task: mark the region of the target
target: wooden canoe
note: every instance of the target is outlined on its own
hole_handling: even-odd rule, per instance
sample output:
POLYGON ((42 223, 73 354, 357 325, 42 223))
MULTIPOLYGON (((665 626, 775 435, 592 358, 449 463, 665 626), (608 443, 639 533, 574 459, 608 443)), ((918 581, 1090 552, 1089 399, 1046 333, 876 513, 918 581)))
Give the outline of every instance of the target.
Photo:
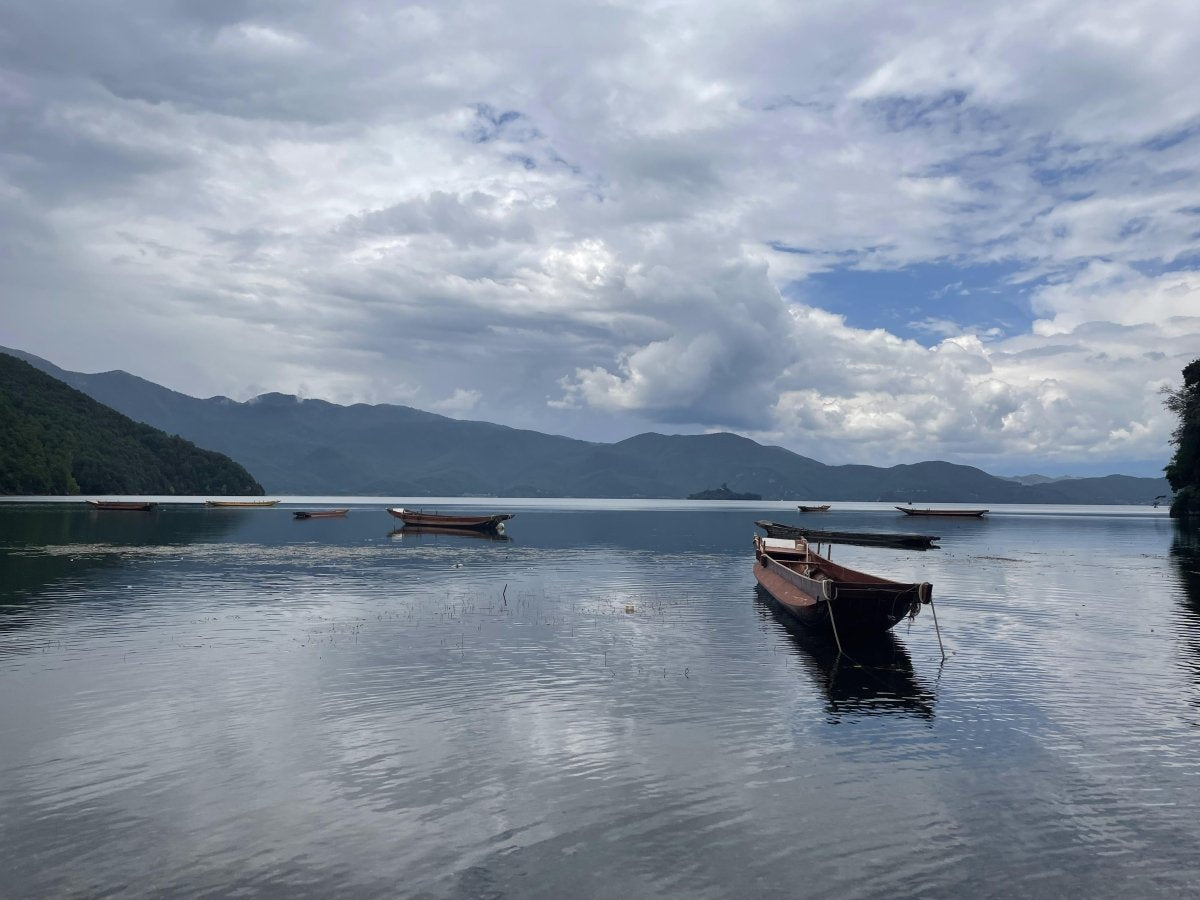
POLYGON ((755 536, 755 576, 758 584, 788 613, 805 624, 832 628, 842 640, 858 635, 884 633, 904 618, 917 616, 922 604, 931 601, 932 587, 929 583, 900 583, 844 567, 818 554, 802 539, 766 538, 755 536))
POLYGON ((276 505, 281 501, 277 500, 244 500, 234 501, 206 500, 205 505, 210 507, 229 508, 254 508, 271 507, 276 505))
POLYGON ((429 513, 401 508, 387 508, 389 514, 402 520, 405 525, 425 529, 448 529, 493 532, 501 530, 504 522, 513 518, 515 514, 464 515, 429 513))
POLYGON ((943 516, 966 517, 981 517, 990 510, 984 509, 925 509, 896 506, 896 509, 909 516, 943 516))
POLYGON ((348 508, 341 508, 339 509, 327 509, 306 511, 302 510, 294 511, 294 518, 299 519, 346 517, 348 512, 348 508))
POLYGON ((827 511, 831 508, 831 504, 826 504, 822 505, 799 505, 797 509, 801 512, 822 512, 827 511))
POLYGON ((773 522, 768 520, 759 520, 754 524, 766 532, 767 537, 796 539, 802 538, 814 543, 835 543, 852 545, 926 550, 939 548, 935 543, 940 536, 912 533, 850 531, 820 530, 807 527, 773 522))
POLYGON ((155 508, 157 504, 153 502, 129 501, 115 501, 87 500, 86 502, 95 509, 106 510, 137 511, 151 511, 155 508))

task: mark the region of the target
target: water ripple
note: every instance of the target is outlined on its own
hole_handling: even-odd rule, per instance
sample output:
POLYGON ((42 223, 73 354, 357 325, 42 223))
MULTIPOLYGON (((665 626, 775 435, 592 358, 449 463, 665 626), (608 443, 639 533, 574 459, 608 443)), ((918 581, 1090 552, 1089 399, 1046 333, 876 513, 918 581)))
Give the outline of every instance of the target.
POLYGON ((195 541, 181 512, 162 543, 80 519, 48 541, 23 540, 12 521, 0 533, 0 720, 19 725, 0 729, 0 827, 14 896, 295 894, 317 896, 689 896, 902 895, 1189 894, 1200 882, 1194 809, 1200 802, 1200 552, 1154 519, 1032 516, 948 529, 936 553, 837 548, 838 560, 895 577, 932 580, 947 660, 943 663, 930 612, 849 654, 785 619, 754 590, 744 512, 523 512, 510 542, 396 540, 370 522, 299 532, 285 516, 195 520, 195 541))

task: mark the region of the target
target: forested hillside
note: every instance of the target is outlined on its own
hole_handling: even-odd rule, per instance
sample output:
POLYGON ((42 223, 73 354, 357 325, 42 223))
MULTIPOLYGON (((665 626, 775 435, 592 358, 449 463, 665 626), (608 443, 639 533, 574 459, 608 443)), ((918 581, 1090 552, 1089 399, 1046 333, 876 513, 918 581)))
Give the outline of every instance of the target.
POLYGON ((0 353, 0 494, 167 494, 184 495, 207 494, 238 495, 263 494, 263 489, 245 468, 220 453, 200 449, 191 442, 134 421, 14 357, 0 353))
POLYGON ((1171 513, 1174 518, 1200 518, 1200 357, 1185 367, 1183 371, 1183 385, 1177 390, 1168 392, 1165 406, 1179 417, 1178 425, 1171 438, 1176 450, 1165 470, 1170 485, 1177 493, 1172 504, 1171 513))

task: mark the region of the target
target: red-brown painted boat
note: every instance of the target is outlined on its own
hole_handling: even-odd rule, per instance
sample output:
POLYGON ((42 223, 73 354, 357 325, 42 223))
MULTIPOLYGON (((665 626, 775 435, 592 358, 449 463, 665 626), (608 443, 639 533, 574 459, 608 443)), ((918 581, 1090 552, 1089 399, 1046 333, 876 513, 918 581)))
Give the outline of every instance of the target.
POLYGON ((909 516, 943 516, 966 517, 981 517, 990 510, 984 509, 925 509, 896 506, 895 508, 909 516))
POLYGON ((389 514, 402 520, 406 525, 426 529, 436 529, 434 528, 493 532, 502 530, 504 522, 514 517, 515 514, 461 515, 430 513, 399 508, 388 508, 389 514))
POLYGON ((804 539, 766 538, 755 536, 755 577, 761 587, 785 611, 806 624, 832 628, 840 639, 866 634, 886 632, 904 618, 917 616, 922 604, 931 602, 932 586, 928 583, 900 583, 844 567, 816 553, 804 539))
POLYGON ((156 503, 152 502, 132 501, 115 501, 87 500, 86 502, 95 509, 106 510, 135 511, 151 511, 156 507, 156 503))

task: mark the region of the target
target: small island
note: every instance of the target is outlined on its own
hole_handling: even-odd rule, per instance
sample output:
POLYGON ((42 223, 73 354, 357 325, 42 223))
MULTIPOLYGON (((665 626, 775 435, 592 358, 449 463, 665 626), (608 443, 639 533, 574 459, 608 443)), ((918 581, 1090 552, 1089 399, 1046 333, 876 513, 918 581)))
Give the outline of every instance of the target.
POLYGON ((719 489, 711 489, 688 495, 687 500, 722 500, 745 501, 757 501, 762 500, 762 496, 755 493, 739 493, 731 491, 724 482, 719 489))

